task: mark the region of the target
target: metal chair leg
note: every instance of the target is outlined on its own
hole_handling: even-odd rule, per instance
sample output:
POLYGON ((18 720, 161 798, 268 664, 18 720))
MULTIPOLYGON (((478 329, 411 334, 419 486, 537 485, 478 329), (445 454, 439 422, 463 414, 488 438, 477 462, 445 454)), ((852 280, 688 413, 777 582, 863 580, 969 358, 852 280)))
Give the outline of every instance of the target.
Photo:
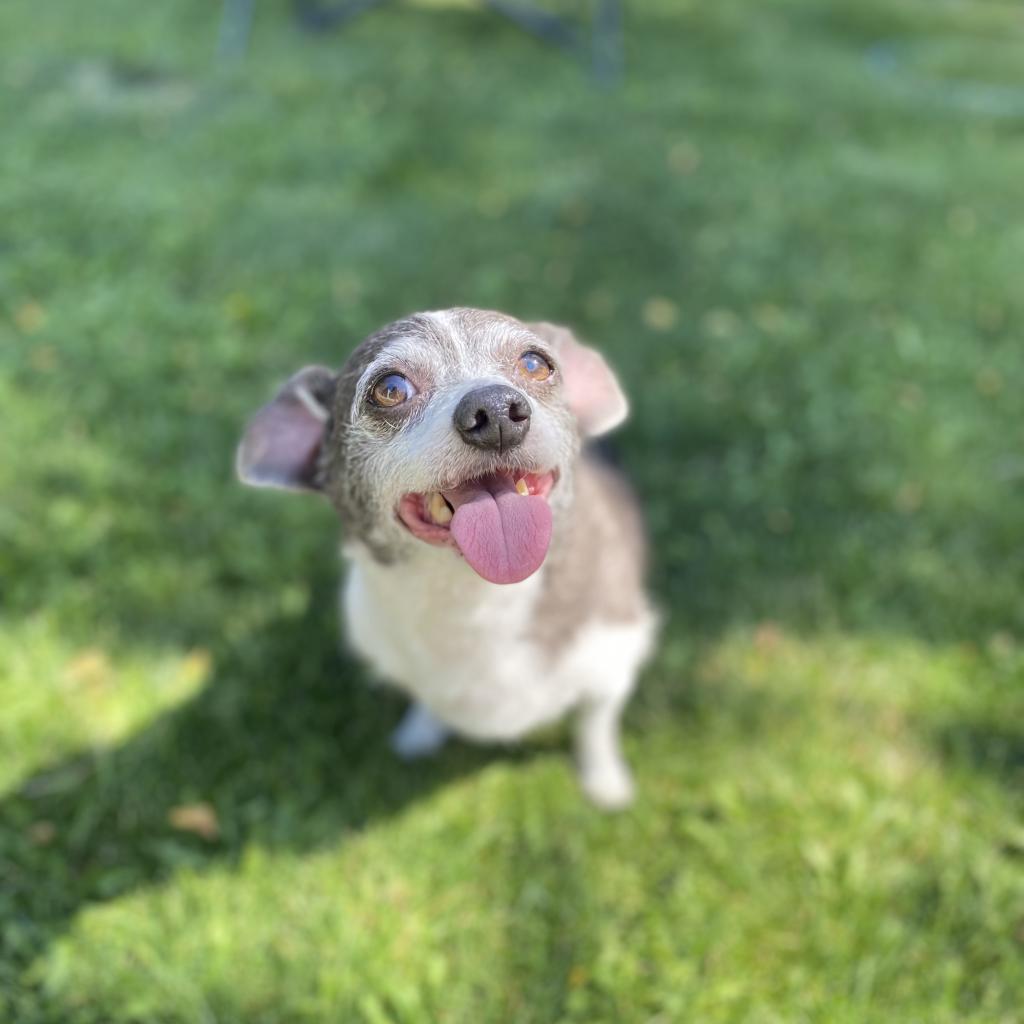
POLYGON ((623 64, 622 17, 621 0, 595 0, 593 16, 592 43, 592 70, 597 81, 604 87, 610 87, 616 84, 622 76, 623 64))
MULTIPOLYGON (((621 78, 623 63, 621 0, 592 0, 591 59, 592 74, 600 85, 611 88, 621 78)), ((485 5, 546 42, 570 51, 583 50, 583 36, 578 27, 565 19, 519 0, 483 0, 485 5)), ((372 8, 382 5, 388 0, 345 0, 328 4, 320 0, 294 0, 296 15, 301 24, 310 31, 321 32, 336 28, 372 8)), ((238 58, 247 51, 256 0, 224 0, 218 39, 218 53, 221 57, 238 58)))
POLYGON ((316 32, 324 32, 341 26, 348 21, 369 10, 387 1, 385 0, 348 0, 336 3, 323 3, 318 0, 295 0, 294 7, 298 20, 306 29, 316 32))
POLYGON ((224 0, 218 36, 217 50, 220 57, 237 58, 242 56, 247 49, 253 17, 254 0, 224 0))

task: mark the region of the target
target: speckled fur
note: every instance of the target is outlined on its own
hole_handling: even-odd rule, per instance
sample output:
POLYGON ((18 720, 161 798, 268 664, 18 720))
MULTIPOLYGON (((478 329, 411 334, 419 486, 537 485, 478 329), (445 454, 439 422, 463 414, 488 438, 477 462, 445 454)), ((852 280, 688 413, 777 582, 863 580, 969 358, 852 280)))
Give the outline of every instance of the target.
MULTIPOLYGON (((343 592, 345 631, 353 648, 385 679, 419 702, 394 744, 406 757, 435 750, 446 728, 476 740, 515 740, 571 711, 577 712, 579 765, 584 789, 594 801, 609 808, 625 805, 632 797, 632 783, 618 746, 618 719, 655 638, 656 622, 643 587, 644 537, 631 491, 613 470, 581 451, 583 439, 557 368, 582 350, 566 329, 546 324, 527 325, 498 313, 462 309, 416 315, 387 326, 362 342, 330 384, 319 367, 308 375, 327 414, 314 484, 332 501, 345 527, 345 550, 350 566, 343 592), (561 474, 550 499, 554 520, 553 540, 546 561, 532 577, 503 587, 486 582, 453 550, 425 544, 411 536, 394 516, 401 495, 442 489, 442 485, 499 470, 541 471, 554 468, 561 474), (466 446, 451 426, 451 410, 467 389, 488 382, 512 383, 526 393, 534 410, 526 443, 503 458, 466 446), (374 380, 396 369, 414 381, 420 393, 393 415, 367 409, 364 396, 374 380), (557 367, 551 382, 533 384, 513 375, 517 357, 526 348, 545 352, 557 367)), ((614 424, 626 414, 625 401, 612 381, 607 405, 591 423, 614 424)))

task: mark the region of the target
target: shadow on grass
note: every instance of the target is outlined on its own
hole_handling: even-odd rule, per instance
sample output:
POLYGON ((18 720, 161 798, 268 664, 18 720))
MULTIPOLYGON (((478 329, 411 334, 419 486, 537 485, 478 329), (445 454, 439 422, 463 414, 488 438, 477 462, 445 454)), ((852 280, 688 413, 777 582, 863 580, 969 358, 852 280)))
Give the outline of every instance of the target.
POLYGON ((386 739, 404 703, 398 696, 370 685, 364 673, 335 647, 334 584, 319 580, 313 609, 305 618, 276 620, 243 646, 214 650, 217 673, 198 697, 159 718, 119 746, 65 759, 45 767, 0 801, 0 833, 5 834, 4 883, 0 904, 5 949, 0 957, 0 982, 9 977, 16 992, 21 970, 57 936, 83 906, 159 882, 181 867, 202 868, 238 858, 248 844, 303 850, 336 840, 392 813, 448 781, 487 762, 487 752, 455 744, 439 759, 413 767, 399 762, 389 751, 386 739), (207 801, 216 811, 217 836, 204 838, 172 827, 169 817, 173 807, 207 801))
POLYGON ((955 721, 947 722, 933 731, 931 738, 937 750, 949 763, 990 775, 1018 794, 1022 792, 1024 781, 1024 729, 1009 722, 984 721, 955 721))

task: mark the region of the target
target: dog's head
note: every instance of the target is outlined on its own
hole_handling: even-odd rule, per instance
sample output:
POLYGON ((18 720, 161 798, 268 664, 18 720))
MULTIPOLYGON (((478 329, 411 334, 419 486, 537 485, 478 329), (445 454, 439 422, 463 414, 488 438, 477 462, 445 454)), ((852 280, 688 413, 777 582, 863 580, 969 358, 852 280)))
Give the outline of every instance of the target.
POLYGON ((624 420, 628 405, 612 372, 599 354, 579 343, 566 329, 547 324, 525 324, 502 314, 466 309, 414 315, 388 325, 365 340, 337 373, 319 365, 303 368, 251 420, 237 452, 239 478, 251 485, 322 492, 335 504, 350 539, 361 542, 381 560, 396 559, 419 543, 450 547, 460 552, 479 575, 494 583, 518 583, 543 563, 551 536, 552 512, 569 494, 569 474, 582 439, 606 432, 624 420))

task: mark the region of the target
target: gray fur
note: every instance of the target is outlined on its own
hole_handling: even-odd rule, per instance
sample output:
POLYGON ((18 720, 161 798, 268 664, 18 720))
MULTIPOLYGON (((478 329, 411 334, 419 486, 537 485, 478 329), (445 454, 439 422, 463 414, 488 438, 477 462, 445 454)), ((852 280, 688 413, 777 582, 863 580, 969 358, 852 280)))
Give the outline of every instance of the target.
MULTIPOLYGON (((405 438, 416 430, 422 418, 433 414, 431 389, 452 394, 467 390, 475 374, 505 377, 522 349, 541 345, 541 340, 514 318, 472 309, 458 309, 441 313, 418 314, 392 323, 373 334, 356 348, 337 375, 319 466, 318 484, 339 513, 348 538, 365 544, 381 561, 396 562, 414 541, 394 521, 395 493, 383 493, 380 484, 387 451, 401 452, 405 438), (395 352, 394 369, 409 370, 409 354, 415 355, 417 376, 425 379, 420 395, 398 413, 368 412, 357 390, 369 367, 387 357, 395 352)), ((440 484, 505 468, 533 469, 530 443, 502 458, 490 452, 471 451, 453 435, 429 454, 437 469, 435 477, 407 490, 440 489, 440 484)), ((534 386, 519 379, 516 383, 536 406, 544 407, 553 423, 558 462, 570 462, 580 443, 571 417, 555 387, 534 386)))
MULTIPOLYGON (((408 350, 411 342, 421 355, 433 385, 443 380, 447 368, 461 366, 481 348, 514 352, 540 346, 556 360, 565 347, 576 343, 568 329, 544 322, 525 324, 503 314, 459 307, 442 313, 421 313, 393 322, 364 339, 334 376, 323 367, 311 367, 296 376, 328 413, 320 455, 313 483, 335 506, 349 539, 364 544, 381 563, 398 561, 409 539, 402 536, 367 470, 372 452, 395 441, 423 412, 430 395, 423 395, 418 406, 396 413, 365 414, 357 389, 368 368, 392 350, 408 350)), ((557 426, 564 434, 562 476, 553 501, 556 526, 555 540, 544 569, 544 591, 536 610, 535 631, 554 656, 560 645, 594 615, 612 621, 628 621, 643 614, 647 607, 643 589, 644 535, 633 495, 618 473, 592 456, 578 456, 582 439, 552 389, 534 389, 529 395, 534 402, 547 402, 558 415, 557 426), (606 553, 595 559, 596 548, 606 553)), ((483 474, 502 464, 492 456, 474 454, 476 472, 483 474)), ((520 379, 515 386, 528 390, 520 379)), ((400 358, 394 368, 403 369, 400 358)))
POLYGON ((436 751, 449 726, 478 738, 512 737, 572 708, 579 710, 578 752, 583 789, 602 807, 623 807, 632 797, 632 782, 618 746, 618 719, 657 629, 644 589, 645 539, 639 509, 624 478, 582 447, 585 440, 617 425, 626 416, 627 402, 603 358, 556 324, 526 324, 502 314, 472 308, 413 314, 380 329, 360 343, 337 373, 318 366, 301 370, 253 420, 239 448, 239 472, 248 483, 319 490, 332 502, 342 523, 352 564, 344 604, 354 646, 378 671, 419 700, 394 741, 404 757, 436 751), (404 495, 429 495, 493 473, 550 473, 557 477, 549 498, 554 531, 545 561, 532 577, 506 589, 484 581, 459 564, 457 552, 424 544, 396 515, 404 495), (531 421, 518 446, 498 449, 468 443, 455 427, 454 412, 468 392, 497 385, 514 388, 528 399, 531 421), (403 374, 415 390, 407 400, 388 409, 368 399, 376 381, 391 373, 403 374), (538 351, 555 369, 547 380, 536 380, 515 370, 524 351, 538 351), (292 438, 300 464, 282 469, 281 453, 292 449, 292 438))
POLYGON ((644 585, 646 562, 646 538, 639 509, 632 491, 620 473, 590 453, 584 452, 574 470, 574 501, 560 517, 545 567, 542 593, 534 611, 532 634, 553 661, 588 621, 616 622, 634 622, 650 612, 644 585))

